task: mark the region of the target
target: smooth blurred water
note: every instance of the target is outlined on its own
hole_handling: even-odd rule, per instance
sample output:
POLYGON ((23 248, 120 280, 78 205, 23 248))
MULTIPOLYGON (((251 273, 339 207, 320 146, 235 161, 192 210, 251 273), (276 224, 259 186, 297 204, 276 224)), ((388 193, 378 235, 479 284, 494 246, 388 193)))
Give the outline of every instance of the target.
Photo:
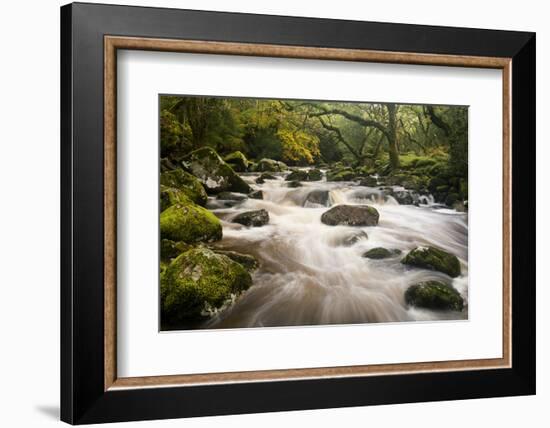
POLYGON ((231 208, 220 208, 221 202, 212 198, 208 205, 223 221, 223 239, 217 246, 253 255, 260 261, 260 267, 253 275, 253 286, 247 291, 229 308, 223 311, 204 326, 208 328, 228 328, 411 321, 420 320, 467 319, 467 307, 461 312, 426 310, 406 307, 403 294, 409 285, 436 278, 451 282, 467 301, 468 293, 468 235, 467 214, 433 205, 433 198, 425 198, 420 206, 400 205, 392 197, 382 198, 378 188, 361 187, 353 183, 315 182, 303 183, 303 187, 293 189, 288 187, 282 176, 258 186, 254 181, 258 174, 249 174, 242 177, 254 187, 263 190, 264 200, 251 199, 231 208), (370 227, 329 226, 321 223, 320 217, 329 207, 304 202, 312 190, 328 190, 330 205, 343 204, 370 204, 380 212, 379 226, 370 227), (432 245, 453 253, 461 260, 462 275, 452 280, 442 273, 408 267, 399 263, 407 252, 419 245, 432 245), (264 208, 270 213, 270 223, 262 227, 248 228, 229 221, 240 212, 264 208), (373 260, 362 257, 363 252, 375 247, 402 250, 402 254, 388 259, 373 260), (365 231, 369 239, 361 238, 351 246, 342 245, 345 240, 361 231, 365 231))

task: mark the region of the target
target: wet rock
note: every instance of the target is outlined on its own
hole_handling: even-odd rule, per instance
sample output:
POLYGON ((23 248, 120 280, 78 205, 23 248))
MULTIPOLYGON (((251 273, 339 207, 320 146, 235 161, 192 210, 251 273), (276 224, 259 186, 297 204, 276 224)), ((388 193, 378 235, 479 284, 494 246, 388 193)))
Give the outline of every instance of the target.
POLYGON ((446 274, 453 278, 459 276, 461 273, 460 262, 456 256, 445 251, 434 247, 428 246, 430 247, 418 247, 410 251, 401 262, 406 265, 438 271, 446 274))
POLYGON ((265 182, 265 180, 261 177, 259 177, 255 179, 255 182, 258 184, 264 184, 265 182))
POLYGON ((222 192, 217 195, 217 199, 233 201, 243 201, 247 199, 247 195, 241 193, 231 192, 222 192))
POLYGON ((160 185, 177 189, 181 191, 193 202, 204 207, 207 201, 207 194, 202 184, 197 178, 180 168, 177 168, 172 170, 161 173, 160 180, 160 185))
POLYGON ((401 254, 401 250, 397 249, 388 250, 388 249, 381 247, 377 247, 371 249, 363 254, 363 257, 371 259, 383 259, 392 257, 401 254))
POLYGON ((286 176, 285 181, 307 181, 308 177, 308 175, 307 171, 301 170, 294 170, 286 176))
POLYGON ((204 147, 190 153, 183 162, 185 166, 193 175, 199 179, 208 192, 216 194, 225 191, 230 191, 244 193, 249 193, 252 189, 242 178, 238 176, 228 164, 222 160, 218 154, 212 149, 208 147, 204 147))
POLYGON ((175 188, 162 185, 160 187, 160 212, 175 204, 186 204, 190 202, 189 198, 186 195, 182 190, 175 188))
POLYGON ((263 191, 261 190, 256 190, 252 192, 247 196, 252 199, 258 199, 263 200, 263 191))
POLYGON ((379 214, 375 208, 367 205, 338 205, 325 212, 321 217, 321 222, 328 225, 368 226, 374 226, 378 224, 379 214))
POLYGON ((264 225, 269 222, 269 216, 268 212, 264 209, 256 210, 241 213, 237 215, 237 216, 233 218, 232 222, 240 224, 251 227, 259 227, 264 225))
POLYGON ((235 151, 224 158, 224 161, 232 167, 234 171, 239 172, 246 172, 249 165, 249 161, 243 153, 239 151, 235 151))
POLYGON ((228 257, 234 261, 242 265, 246 269, 250 272, 255 270, 260 266, 257 260, 254 256, 233 251, 227 250, 219 250, 215 249, 214 251, 218 254, 220 254, 228 257))
POLYGON ((173 170, 178 168, 177 164, 174 161, 167 157, 161 159, 160 164, 161 172, 164 172, 173 170))
POLYGON ((197 320, 214 314, 218 310, 231 302, 233 298, 252 285, 252 280, 248 271, 240 264, 225 255, 217 254, 211 250, 203 247, 198 247, 185 252, 172 261, 161 276, 161 292, 162 322, 174 328, 183 325, 190 320, 197 320))
POLYGON ((308 176, 307 181, 318 181, 322 180, 323 175, 321 171, 321 170, 315 168, 308 171, 308 176))
POLYGON ((212 242, 222 239, 222 227, 218 218, 212 213, 206 209, 195 204, 188 200, 183 203, 176 203, 160 213, 160 232, 162 238, 178 242, 182 242, 190 244, 200 242, 212 242))
POLYGON ((450 285, 437 281, 426 281, 410 286, 405 293, 405 300, 408 305, 437 310, 447 310, 462 311, 464 304, 464 300, 458 291, 450 285))
POLYGON ((397 191, 393 191, 392 195, 400 205, 411 205, 418 201, 418 196, 407 190, 401 190, 397 191))
POLYGON ((277 161, 272 159, 264 158, 257 162, 255 167, 255 171, 262 172, 282 172, 287 170, 288 168, 286 164, 280 161, 277 161))
POLYGON ((357 231, 359 232, 354 232, 344 237, 341 243, 341 245, 345 246, 347 247, 352 246, 358 242, 359 241, 364 239, 368 239, 368 236, 366 232, 362 231, 357 231))
POLYGON ((329 204, 329 191, 327 190, 323 190, 317 189, 312 191, 307 195, 307 196, 304 202, 304 205, 308 204, 314 204, 324 206, 328 206, 329 204))
POLYGON ((277 179, 277 177, 269 173, 263 173, 255 180, 257 184, 261 184, 265 183, 265 180, 273 180, 277 179))
POLYGON ((294 188, 302 187, 302 183, 299 181, 290 181, 289 183, 288 181, 287 187, 294 188))
POLYGON ((371 187, 376 187, 378 184, 377 179, 374 177, 368 176, 370 177, 365 177, 360 180, 359 184, 360 186, 371 187))

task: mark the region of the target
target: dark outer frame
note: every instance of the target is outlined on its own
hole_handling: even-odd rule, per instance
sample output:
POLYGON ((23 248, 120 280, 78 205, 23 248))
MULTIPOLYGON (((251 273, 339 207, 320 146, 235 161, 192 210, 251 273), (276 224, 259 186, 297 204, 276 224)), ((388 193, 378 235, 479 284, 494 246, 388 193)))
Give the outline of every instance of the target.
POLYGON ((535 33, 349 21, 76 3, 61 8, 61 420, 76 424, 353 406, 535 394, 535 33), (374 376, 152 388, 104 390, 104 341, 104 106, 103 102, 104 40, 105 35, 332 48, 361 49, 429 54, 500 57, 512 59, 512 152, 512 208, 512 250, 512 367, 503 369, 401 374, 374 376))

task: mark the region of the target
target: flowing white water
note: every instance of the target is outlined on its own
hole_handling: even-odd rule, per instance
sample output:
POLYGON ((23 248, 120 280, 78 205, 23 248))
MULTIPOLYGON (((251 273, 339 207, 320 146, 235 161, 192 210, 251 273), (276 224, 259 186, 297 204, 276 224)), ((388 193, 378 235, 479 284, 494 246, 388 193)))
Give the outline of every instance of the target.
POLYGON ((253 275, 253 286, 240 297, 234 304, 207 323, 206 328, 238 328, 247 327, 390 322, 423 320, 460 319, 467 318, 467 305, 463 312, 435 311, 408 307, 404 300, 404 293, 408 286, 425 280, 436 279, 451 280, 446 275, 432 271, 408 267, 400 263, 406 252, 420 245, 433 245, 456 255, 461 263, 462 275, 451 282, 467 301, 468 294, 467 231, 467 214, 439 207, 429 198, 422 199, 420 206, 400 205, 391 197, 383 198, 377 188, 362 187, 353 183, 309 182, 296 189, 289 188, 282 176, 258 186, 254 181, 258 174, 243 176, 254 187, 263 191, 264 200, 249 199, 231 208, 219 208, 219 201, 210 199, 209 206, 223 221, 223 238, 218 247, 254 255, 259 261, 260 267, 253 275), (370 204, 380 212, 379 226, 370 227, 329 226, 321 223, 321 215, 330 208, 304 201, 312 190, 329 190, 329 204, 370 204), (250 228, 229 222, 237 213, 264 208, 269 212, 270 220, 266 226, 250 228), (385 260, 371 260, 361 256, 374 246, 401 250, 402 254, 385 260), (368 238, 361 236, 350 246, 343 245, 346 240, 361 231, 367 232, 368 238))

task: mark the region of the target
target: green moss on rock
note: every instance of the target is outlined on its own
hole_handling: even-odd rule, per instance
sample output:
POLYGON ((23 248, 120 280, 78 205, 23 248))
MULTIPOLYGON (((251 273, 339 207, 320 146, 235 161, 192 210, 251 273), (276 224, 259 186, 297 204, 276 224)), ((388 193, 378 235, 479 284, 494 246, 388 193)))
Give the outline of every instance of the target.
POLYGON ((162 262, 168 262, 172 259, 189 250, 191 247, 190 245, 183 242, 177 242, 167 239, 161 239, 160 244, 160 257, 162 262))
POLYGON ((190 200, 182 190, 176 188, 160 185, 160 208, 161 212, 165 210, 169 207, 176 204, 186 204, 190 202, 190 200))
POLYGON ((207 200, 207 195, 204 188, 198 179, 180 168, 169 171, 163 172, 160 177, 160 183, 162 186, 174 188, 182 191, 192 202, 205 207, 207 200))
POLYGON ((412 266, 438 271, 446 274, 452 277, 458 277, 461 273, 460 262, 456 256, 437 248, 429 246, 430 247, 418 247, 412 250, 402 259, 401 263, 412 266))
POLYGON ((408 305, 438 310, 449 310, 462 311, 464 306, 464 300, 458 291, 450 285, 437 281, 426 281, 410 286, 405 293, 405 300, 408 305))
POLYGON ((243 266, 225 255, 217 254, 208 248, 198 247, 185 252, 172 261, 161 277, 161 313, 162 323, 175 327, 183 325, 191 320, 197 320, 211 315, 232 301, 233 298, 252 285, 251 276, 243 266))
POLYGON ((221 158, 211 147, 204 147, 190 153, 185 159, 184 164, 192 173, 196 177, 197 177, 209 193, 217 193, 225 191, 230 191, 244 193, 248 193, 252 190, 248 184, 240 177, 236 174, 232 168, 225 162, 221 158))
POLYGON ((222 227, 218 218, 208 210, 195 204, 188 200, 187 203, 179 203, 171 206, 162 212, 160 216, 160 230, 162 238, 178 242, 191 243, 216 241, 222 239, 222 227))
POLYGON ((371 259, 383 259, 391 257, 397 255, 401 253, 401 251, 397 249, 391 250, 381 247, 377 247, 369 250, 363 254, 363 257, 371 259))
POLYGON ((224 157, 224 161, 232 167, 234 171, 239 172, 243 172, 247 171, 249 165, 249 161, 243 153, 239 151, 235 151, 224 157))

